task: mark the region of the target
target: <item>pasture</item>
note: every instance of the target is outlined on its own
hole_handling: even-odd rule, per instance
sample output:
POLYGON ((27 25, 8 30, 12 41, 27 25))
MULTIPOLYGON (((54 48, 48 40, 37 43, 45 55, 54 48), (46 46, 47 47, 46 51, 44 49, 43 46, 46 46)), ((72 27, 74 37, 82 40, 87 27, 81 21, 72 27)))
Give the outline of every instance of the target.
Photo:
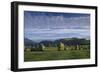
POLYGON ((24 54, 24 60, 25 62, 34 61, 42 61, 55 60, 69 60, 74 59, 72 60, 77 59, 86 59, 90 58, 90 49, 78 50, 69 50, 59 51, 55 49, 57 48, 52 47, 50 48, 45 49, 47 50, 41 51, 25 51, 24 54), (52 49, 54 50, 51 50, 52 49))

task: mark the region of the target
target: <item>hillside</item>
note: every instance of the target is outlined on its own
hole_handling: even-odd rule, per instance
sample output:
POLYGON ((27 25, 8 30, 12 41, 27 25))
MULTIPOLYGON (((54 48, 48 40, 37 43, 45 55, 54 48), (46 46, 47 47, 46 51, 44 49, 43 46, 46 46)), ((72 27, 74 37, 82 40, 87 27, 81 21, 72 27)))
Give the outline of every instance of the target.
POLYGON ((89 45, 90 44, 90 40, 87 40, 83 38, 79 39, 81 38, 68 38, 60 39, 52 41, 48 40, 44 40, 40 42, 38 42, 38 43, 31 40, 27 38, 24 38, 24 42, 25 46, 35 46, 41 44, 42 44, 47 47, 51 46, 55 46, 61 42, 65 45, 89 45))

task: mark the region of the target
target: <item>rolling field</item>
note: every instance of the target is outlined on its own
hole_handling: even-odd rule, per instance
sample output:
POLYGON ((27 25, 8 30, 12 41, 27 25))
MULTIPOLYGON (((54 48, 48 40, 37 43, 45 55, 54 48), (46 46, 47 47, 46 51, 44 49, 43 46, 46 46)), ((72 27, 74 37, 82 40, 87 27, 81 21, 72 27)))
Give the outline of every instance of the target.
POLYGON ((24 60, 25 62, 32 61, 41 61, 54 60, 64 60, 77 59, 86 59, 90 58, 90 50, 88 49, 86 50, 73 50, 59 51, 54 50, 56 51, 25 51, 24 54, 24 60))

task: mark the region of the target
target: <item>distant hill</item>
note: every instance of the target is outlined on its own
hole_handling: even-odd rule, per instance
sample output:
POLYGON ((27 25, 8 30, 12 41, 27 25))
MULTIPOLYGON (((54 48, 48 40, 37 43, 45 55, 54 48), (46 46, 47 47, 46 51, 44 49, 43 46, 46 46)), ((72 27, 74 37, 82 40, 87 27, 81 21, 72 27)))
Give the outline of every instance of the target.
POLYGON ((67 38, 63 39, 56 40, 53 42, 57 43, 61 42, 65 44, 66 45, 80 45, 84 44, 82 45, 90 44, 90 40, 87 40, 83 38, 67 38))
POLYGON ((38 44, 44 44, 46 46, 52 46, 53 45, 53 41, 43 40, 45 41, 42 41, 38 44))
POLYGON ((35 45, 37 43, 27 38, 24 38, 24 45, 27 46, 35 45))
POLYGON ((90 44, 90 40, 89 40, 82 38, 68 38, 60 39, 52 41, 48 40, 44 40, 40 42, 38 42, 38 43, 31 40, 27 38, 24 38, 25 47, 26 46, 36 46, 40 44, 44 44, 43 45, 48 47, 51 46, 55 46, 61 42, 65 45, 87 45, 88 44, 89 45, 90 44))

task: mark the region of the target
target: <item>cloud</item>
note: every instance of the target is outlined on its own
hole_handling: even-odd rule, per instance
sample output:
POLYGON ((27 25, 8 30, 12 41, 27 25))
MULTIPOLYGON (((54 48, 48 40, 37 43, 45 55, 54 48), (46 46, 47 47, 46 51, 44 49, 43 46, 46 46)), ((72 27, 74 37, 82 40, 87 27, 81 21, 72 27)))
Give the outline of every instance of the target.
POLYGON ((90 34, 89 30, 81 30, 77 29, 79 30, 73 29, 62 29, 52 30, 48 29, 50 30, 43 29, 39 30, 34 29, 36 30, 26 31, 25 36, 33 40, 40 39, 49 39, 54 40, 52 39, 66 38, 70 38, 74 37, 83 38, 89 36, 90 34))
POLYGON ((79 28, 84 29, 88 29, 85 27, 88 27, 89 29, 90 23, 90 15, 88 14, 84 14, 79 16, 80 15, 76 14, 78 16, 75 17, 74 18, 71 14, 70 17, 69 17, 67 13, 65 14, 60 14, 60 12, 58 16, 57 14, 56 16, 52 14, 50 14, 44 12, 44 15, 43 12, 39 13, 38 12, 34 14, 34 11, 32 15, 32 12, 31 15, 29 11, 29 13, 26 13, 25 16, 25 23, 24 21, 25 25, 25 29, 30 28, 28 29, 33 28, 37 28, 41 29, 50 28, 57 28, 55 29, 60 28, 68 28, 66 29, 77 28, 75 29, 79 28), (47 17, 46 13, 47 14, 49 15, 47 17), (35 15, 36 14, 38 15, 35 15))
POLYGON ((24 14, 24 33, 25 37, 35 40, 38 39, 52 39, 63 38, 78 37, 82 37, 80 38, 90 36, 90 15, 88 14, 75 14, 71 13, 73 14, 69 13, 71 14, 65 13, 67 14, 60 13, 57 14, 55 13, 38 12, 31 12, 31 13, 26 11, 24 14))
POLYGON ((91 30, 87 29, 27 29, 29 30, 25 30, 25 34, 27 32, 28 33, 35 34, 36 33, 40 34, 41 33, 47 33, 51 34, 49 33, 54 34, 52 33, 56 34, 60 34, 64 33, 62 34, 67 33, 71 33, 82 32, 86 31, 84 32, 89 32, 91 30))

